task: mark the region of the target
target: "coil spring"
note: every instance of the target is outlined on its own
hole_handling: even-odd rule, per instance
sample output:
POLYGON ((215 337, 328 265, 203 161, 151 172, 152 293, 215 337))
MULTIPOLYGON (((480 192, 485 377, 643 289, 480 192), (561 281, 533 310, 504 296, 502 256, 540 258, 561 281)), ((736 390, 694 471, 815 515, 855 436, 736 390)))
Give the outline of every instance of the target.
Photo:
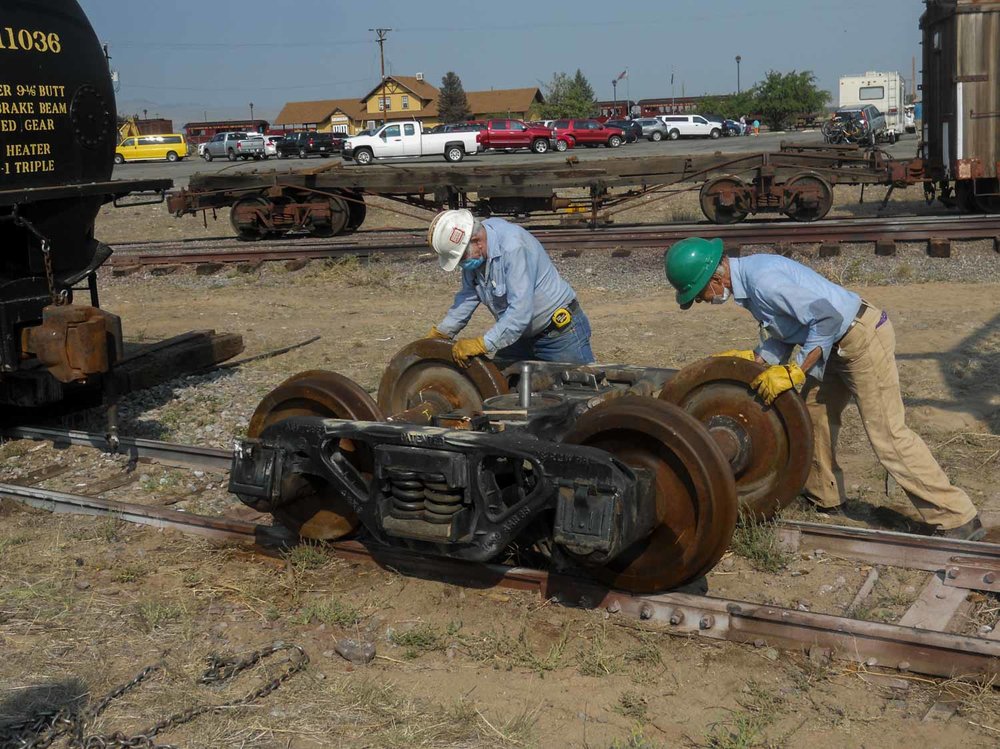
POLYGON ((420 519, 433 523, 445 524, 450 522, 452 518, 462 507, 464 489, 449 487, 443 474, 393 470, 388 473, 388 492, 391 497, 390 513, 394 517, 404 519, 420 519))
POLYGON ((424 495, 424 485, 417 472, 407 471, 391 471, 388 475, 389 486, 388 491, 392 498, 390 512, 395 517, 405 519, 422 519, 425 506, 424 495))
POLYGON ((443 524, 449 523, 454 515, 462 508, 463 498, 463 488, 450 488, 442 474, 427 474, 425 482, 425 518, 428 522, 443 524))

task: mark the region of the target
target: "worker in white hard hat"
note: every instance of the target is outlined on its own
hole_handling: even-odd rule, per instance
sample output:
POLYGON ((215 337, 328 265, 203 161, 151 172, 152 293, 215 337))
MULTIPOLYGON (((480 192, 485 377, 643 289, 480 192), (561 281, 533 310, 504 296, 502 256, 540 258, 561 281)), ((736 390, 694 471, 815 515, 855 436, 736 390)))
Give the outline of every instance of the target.
POLYGON ((526 230, 503 219, 491 218, 480 221, 468 210, 445 210, 433 218, 427 240, 438 255, 441 268, 446 271, 461 269, 461 287, 444 319, 430 330, 428 337, 452 339, 466 326, 478 306, 484 304, 497 322, 481 337, 455 339, 452 350, 453 359, 462 366, 468 366, 473 356, 488 355, 504 363, 527 360, 555 361, 579 364, 591 363, 594 359, 590 344, 591 327, 571 286, 561 278, 541 244, 526 230))

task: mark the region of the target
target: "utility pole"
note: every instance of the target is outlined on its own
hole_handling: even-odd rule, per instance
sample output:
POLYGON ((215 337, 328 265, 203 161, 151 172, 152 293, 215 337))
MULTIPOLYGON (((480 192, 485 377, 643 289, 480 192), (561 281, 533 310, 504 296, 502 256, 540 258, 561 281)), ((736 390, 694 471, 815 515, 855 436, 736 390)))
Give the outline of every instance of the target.
POLYGON ((738 96, 741 92, 740 71, 740 64, 742 59, 741 55, 736 55, 735 60, 737 68, 737 92, 738 96))
POLYGON ((380 101, 382 113, 382 124, 386 125, 388 107, 385 97, 385 76, 384 53, 384 43, 388 33, 393 30, 390 28, 369 28, 369 31, 374 31, 377 35, 377 42, 379 46, 380 56, 381 86, 380 101))

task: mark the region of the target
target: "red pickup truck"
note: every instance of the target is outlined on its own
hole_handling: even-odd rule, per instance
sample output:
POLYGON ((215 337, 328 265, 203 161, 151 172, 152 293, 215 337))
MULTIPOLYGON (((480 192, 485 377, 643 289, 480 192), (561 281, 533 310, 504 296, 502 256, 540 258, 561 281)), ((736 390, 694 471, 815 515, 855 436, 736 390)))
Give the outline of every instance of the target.
POLYGON ((616 148, 626 141, 623 130, 617 127, 608 127, 595 120, 587 119, 564 119, 554 121, 552 125, 553 132, 557 138, 567 138, 574 145, 584 145, 590 147, 595 147, 601 145, 611 148, 616 148))
POLYGON ((514 149, 529 148, 536 153, 545 153, 552 148, 563 151, 572 146, 566 138, 562 138, 562 147, 549 128, 527 124, 521 120, 501 119, 492 119, 487 122, 486 127, 478 133, 477 140, 484 149, 514 149))

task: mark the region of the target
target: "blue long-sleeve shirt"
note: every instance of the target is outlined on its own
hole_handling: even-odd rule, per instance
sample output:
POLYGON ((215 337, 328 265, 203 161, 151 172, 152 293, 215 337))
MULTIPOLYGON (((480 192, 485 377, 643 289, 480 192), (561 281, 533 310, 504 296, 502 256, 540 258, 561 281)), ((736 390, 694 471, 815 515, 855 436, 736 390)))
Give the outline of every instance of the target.
POLYGON ((769 255, 756 255, 743 258, 730 258, 729 263, 734 299, 738 305, 748 310, 770 335, 755 351, 770 364, 782 363, 788 359, 795 345, 801 346, 795 360, 800 364, 808 353, 818 347, 822 352, 821 359, 808 371, 809 375, 822 380, 833 347, 843 336, 860 309, 861 297, 831 282, 808 267, 784 257, 769 255))
POLYGON ((526 230, 503 219, 491 218, 482 222, 487 231, 487 261, 474 271, 462 270, 462 283, 450 309, 437 328, 452 337, 464 328, 481 302, 495 318, 496 323, 484 336, 485 345, 490 355, 527 335, 539 335, 549 323, 554 312, 561 307, 567 307, 576 297, 571 286, 561 278, 540 242, 526 230))

